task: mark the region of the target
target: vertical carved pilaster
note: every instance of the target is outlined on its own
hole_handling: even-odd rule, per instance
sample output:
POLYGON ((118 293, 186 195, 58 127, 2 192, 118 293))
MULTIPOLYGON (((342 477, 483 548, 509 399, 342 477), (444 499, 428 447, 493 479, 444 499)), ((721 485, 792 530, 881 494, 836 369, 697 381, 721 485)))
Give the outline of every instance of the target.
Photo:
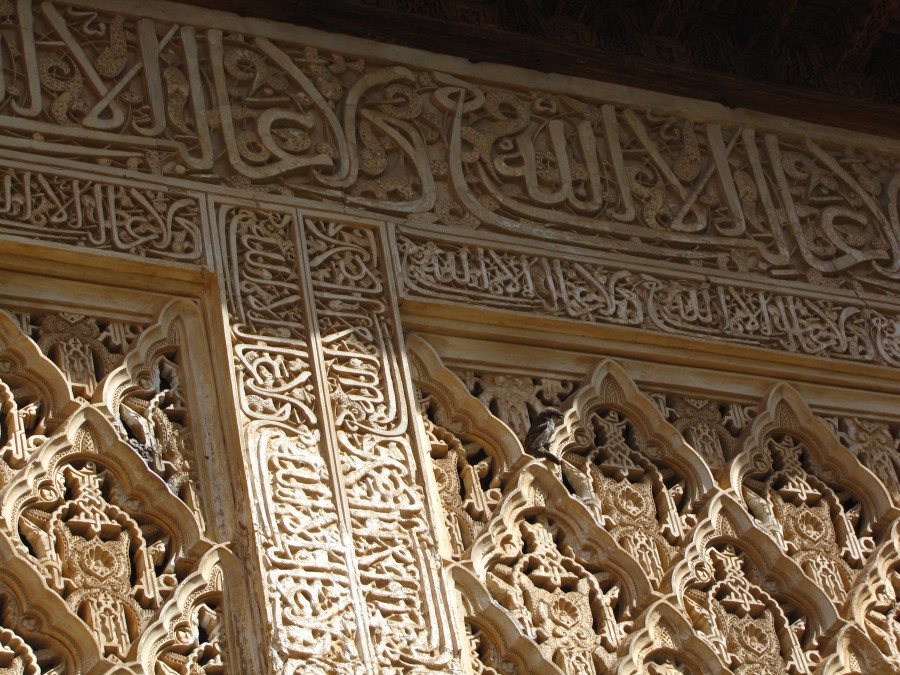
POLYGON ((410 412, 414 403, 405 389, 401 342, 397 325, 395 296, 388 275, 384 244, 379 228, 307 218, 305 227, 309 274, 313 296, 323 386, 321 394, 330 432, 328 437, 339 464, 347 508, 347 529, 352 536, 369 633, 380 673, 408 672, 414 667, 451 672, 450 653, 435 546, 411 436, 410 412))
POLYGON ((273 655, 277 672, 300 673, 314 666, 332 672, 401 673, 416 669, 455 672, 442 581, 410 425, 411 400, 406 382, 392 286, 388 282, 383 235, 377 225, 357 225, 299 218, 295 212, 228 205, 217 210, 226 264, 226 295, 243 438, 254 468, 261 532, 259 536, 276 633, 273 655))
POLYGON ((351 562, 339 523, 334 474, 322 442, 321 419, 315 388, 300 263, 299 223, 294 212, 255 209, 222 204, 215 213, 223 240, 226 294, 235 382, 243 438, 255 487, 257 540, 268 598, 264 598, 275 630, 270 651, 274 671, 283 673, 328 672, 355 673, 365 672, 356 643, 357 628, 349 568, 351 562))
POLYGON ((273 657, 277 672, 299 673, 316 666, 327 672, 407 673, 412 667, 448 671, 452 650, 435 547, 409 426, 412 401, 406 388, 401 346, 382 235, 378 227, 300 219, 294 211, 223 205, 216 212, 223 239, 226 297, 244 444, 254 467, 261 547, 275 634, 273 657))

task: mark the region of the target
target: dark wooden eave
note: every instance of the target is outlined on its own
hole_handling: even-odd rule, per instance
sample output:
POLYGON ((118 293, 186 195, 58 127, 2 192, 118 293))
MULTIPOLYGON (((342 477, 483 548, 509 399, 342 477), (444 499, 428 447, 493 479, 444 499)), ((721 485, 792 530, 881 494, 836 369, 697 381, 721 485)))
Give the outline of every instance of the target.
POLYGON ((900 0, 328 0, 188 0, 191 4, 464 57, 475 62, 486 61, 634 86, 861 131, 900 138, 900 0))

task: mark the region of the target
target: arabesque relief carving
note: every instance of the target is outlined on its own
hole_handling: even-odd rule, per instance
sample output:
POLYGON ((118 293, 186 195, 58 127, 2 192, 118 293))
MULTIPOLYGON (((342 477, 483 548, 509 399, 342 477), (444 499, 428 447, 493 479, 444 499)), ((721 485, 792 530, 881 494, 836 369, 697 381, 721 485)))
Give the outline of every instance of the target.
MULTIPOLYGON (((454 579, 470 641, 473 672, 632 673, 783 673, 890 672, 897 662, 897 511, 889 487, 890 475, 872 473, 862 462, 862 451, 844 446, 852 425, 883 428, 863 420, 831 422, 816 416, 788 384, 776 384, 754 409, 745 404, 639 390, 623 368, 608 360, 597 366, 562 404, 563 421, 554 431, 547 455, 529 454, 511 429, 447 367, 427 341, 414 336, 409 342, 423 420, 432 444, 432 462, 451 544, 443 555, 454 579), (491 506, 472 518, 474 497, 486 476, 491 480, 491 506)), ((533 392, 530 380, 522 395, 533 392)))
POLYGON ((893 417, 900 352, 900 157, 891 143, 674 99, 495 69, 400 51, 153 1, 0 0, 0 282, 0 672, 313 675, 766 673, 797 675, 894 672, 900 667, 900 424, 893 417))
POLYGON ((680 273, 636 272, 632 263, 621 261, 598 263, 540 253, 525 253, 493 244, 425 239, 420 234, 398 237, 405 292, 410 298, 466 304, 592 323, 643 329, 661 333, 764 347, 788 352, 897 366, 900 362, 900 314, 895 307, 870 307, 847 295, 826 297, 798 290, 792 293, 723 278, 684 278, 680 273))
POLYGON ((660 583, 665 570, 684 544, 697 519, 696 513, 714 483, 713 477, 701 458, 659 414, 650 401, 639 392, 623 371, 613 363, 598 366, 590 382, 575 393, 563 429, 558 432, 565 440, 555 448, 564 463, 572 464, 586 479, 585 484, 575 485, 571 476, 563 475, 582 500, 593 510, 597 519, 615 540, 632 555, 653 585, 660 583))
POLYGON ((440 358, 426 342, 417 336, 412 336, 409 341, 412 371, 418 394, 422 420, 430 447, 431 466, 438 485, 446 529, 454 558, 461 556, 474 542, 494 514, 506 488, 511 469, 522 456, 520 442, 506 422, 491 414, 486 406, 472 395, 459 379, 448 370, 441 368, 440 358))
MULTIPOLYGON (((193 454, 192 429, 199 378, 183 388, 175 363, 188 356, 180 341, 193 332, 190 304, 173 302, 162 311, 157 322, 140 331, 120 365, 95 381, 92 403, 73 394, 85 392, 85 382, 66 377, 79 369, 61 369, 41 352, 43 332, 29 339, 13 316, 0 312, 0 388, 5 412, 0 427, 3 463, 0 490, 0 556, 5 562, 0 588, 0 630, 8 672, 159 672, 155 662, 166 664, 166 673, 224 672, 227 664, 246 665, 249 657, 229 653, 225 618, 233 611, 246 611, 234 554, 210 538, 223 535, 224 525, 214 511, 205 511, 199 495, 210 489, 216 458, 205 459, 200 468, 193 454), (146 423, 137 434, 129 423, 143 403, 146 423), (181 611, 180 626, 172 629, 171 607, 195 603, 181 611), (170 646, 147 642, 158 632, 169 636, 170 646), (236 583, 225 593, 221 579, 226 569, 236 583), (192 588, 198 575, 204 578, 200 600, 192 588), (203 611, 195 604, 201 600, 212 606, 203 611)), ((97 328, 88 317, 58 316, 68 327, 78 322, 97 328)), ((216 485, 215 500, 228 500, 227 487, 216 485)))
POLYGON ((269 649, 274 668, 283 673, 327 672, 331 664, 341 663, 347 672, 358 672, 361 666, 352 592, 351 560, 339 528, 335 468, 321 448, 322 424, 314 386, 304 296, 299 267, 299 224, 294 212, 262 211, 240 206, 220 205, 216 216, 225 238, 225 256, 238 271, 226 290, 230 322, 237 394, 263 527, 256 539, 266 572, 265 585, 274 634, 269 649))
POLYGON ((506 609, 516 628, 536 642, 545 658, 565 672, 589 672, 611 667, 615 660, 615 653, 631 630, 638 598, 652 595, 648 582, 613 545, 609 536, 602 530, 592 533, 582 527, 590 522, 582 517, 579 522, 569 521, 555 502, 564 498, 564 489, 559 483, 557 492, 542 482, 552 480, 545 471, 537 471, 523 480, 509 496, 499 517, 476 542, 472 551, 473 564, 479 572, 479 579, 495 602, 506 609))
POLYGON ((675 604, 687 617, 696 635, 710 646, 724 664, 734 672, 812 673, 820 659, 825 636, 839 621, 836 608, 813 582, 801 583, 803 572, 782 554, 771 538, 753 528, 750 518, 726 495, 720 495, 711 503, 706 519, 698 526, 684 558, 672 572, 671 581, 675 604))
POLYGON ((178 496, 203 523, 203 510, 200 503, 200 482, 191 424, 183 363, 184 358, 176 328, 171 325, 164 327, 159 324, 144 331, 139 337, 134 351, 125 356, 124 363, 105 380, 101 396, 107 408, 118 413, 115 423, 121 436, 144 460, 150 469, 164 481, 171 492, 178 496))
POLYGON ((381 231, 375 227, 304 217, 292 210, 266 211, 237 204, 221 204, 217 211, 227 263, 238 274, 226 291, 244 438, 252 460, 266 527, 260 542, 274 627, 272 654, 279 672, 361 672, 365 664, 377 664, 379 672, 442 671, 453 668, 452 642, 430 521, 416 465, 405 376, 396 358, 400 348, 381 231))
POLYGON ((163 188, 149 189, 131 184, 34 170, 27 166, 9 164, 4 167, 0 182, 0 233, 18 237, 123 253, 138 257, 183 262, 199 262, 203 256, 203 244, 201 234, 201 199, 199 195, 163 188))
MULTIPOLYGON (((692 264, 711 269, 875 290, 896 289, 900 265, 899 176, 896 156, 807 134, 790 134, 724 120, 697 119, 682 112, 498 84, 262 35, 249 35, 223 27, 210 15, 211 28, 192 18, 181 22, 168 13, 137 15, 130 5, 114 12, 105 4, 11 0, 3 15, 3 87, 0 91, 0 124, 3 146, 77 158, 149 174, 188 178, 349 204, 395 216, 411 223, 495 231, 692 264)), ((159 247, 166 235, 148 234, 149 220, 125 240, 146 239, 159 247)), ((152 208, 162 223, 166 209, 152 208)))
POLYGON ((411 405, 397 357, 401 349, 385 254, 381 228, 305 217, 304 221, 311 294, 315 301, 315 325, 323 362, 323 394, 327 396, 327 421, 333 428, 344 493, 347 500, 346 525, 352 533, 361 586, 373 643, 381 672, 398 672, 415 667, 439 670, 450 666, 440 604, 432 600, 440 587, 431 528, 416 464, 409 414, 411 405))
POLYGON ((732 460, 729 469, 731 486, 757 522, 807 574, 839 605, 876 546, 881 543, 884 529, 900 512, 892 506, 889 493, 808 409, 794 392, 785 387, 777 387, 770 393, 766 406, 755 419, 745 435, 743 451, 732 460))
POLYGON ((123 356, 130 351, 144 326, 122 321, 104 320, 73 313, 48 313, 20 312, 15 314, 20 322, 23 333, 35 341, 43 353, 64 372, 75 393, 89 399, 93 395, 96 384, 121 363, 123 356))
POLYGON ((527 376, 502 373, 478 372, 472 369, 465 369, 456 371, 471 393, 479 399, 494 415, 508 424, 520 440, 524 440, 535 414, 547 407, 558 407, 572 391, 576 383, 548 377, 535 378, 527 376))

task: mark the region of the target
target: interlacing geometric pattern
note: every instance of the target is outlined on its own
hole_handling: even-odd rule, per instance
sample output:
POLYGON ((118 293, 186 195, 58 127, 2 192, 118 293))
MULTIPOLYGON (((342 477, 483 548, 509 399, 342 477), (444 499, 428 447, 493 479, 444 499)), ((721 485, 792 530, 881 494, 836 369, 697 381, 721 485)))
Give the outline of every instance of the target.
POLYGON ((897 456, 898 442, 889 426, 866 420, 819 419, 788 384, 775 384, 754 410, 698 399, 643 393, 618 364, 602 361, 563 404, 564 419, 552 438, 551 449, 561 463, 526 455, 511 428, 491 413, 444 364, 424 339, 410 339, 411 358, 451 550, 446 562, 460 594, 474 671, 483 674, 544 672, 577 675, 600 673, 889 673, 900 669, 900 514, 895 474, 880 468, 872 442, 847 448, 846 438, 880 437, 884 451, 897 456))
POLYGON ((185 315, 193 308, 176 300, 162 311, 156 323, 142 329, 116 368, 108 368, 113 357, 101 358, 96 323, 83 317, 46 317, 40 325, 53 328, 53 339, 24 335, 21 321, 0 311, 0 645, 0 673, 158 673, 167 675, 224 673, 229 657, 229 578, 238 579, 235 555, 220 544, 204 507, 191 425, 194 396, 182 362, 185 315), (62 327, 83 326, 62 338, 62 327), (86 375, 77 382, 66 376, 73 372, 86 375))
POLYGON ((11 159, 0 170, 0 235, 181 264, 201 264, 213 251, 204 236, 205 192, 238 191, 261 198, 313 200, 326 207, 355 209, 396 222, 404 291, 410 298, 458 302, 832 358, 900 367, 900 309, 890 299, 900 288, 900 155, 889 142, 693 106, 573 81, 547 87, 529 74, 508 79, 428 59, 328 41, 302 31, 164 4, 91 0, 3 0, 0 6, 0 147, 6 153, 30 153, 24 162, 11 159), (56 167, 56 157, 90 164, 96 173, 56 167), (29 161, 35 154, 51 168, 29 161))
POLYGON ((636 92, 464 63, 153 0, 0 0, 0 669, 0 673, 89 673, 345 675, 674 673, 867 673, 900 671, 900 431, 889 423, 900 349, 900 147, 887 141, 636 92), (821 418, 785 383, 751 404, 745 392, 777 367, 824 401, 821 418), (695 374, 727 385, 746 399, 693 398, 664 387, 695 374), (548 405, 564 413, 545 449, 529 453, 521 446, 536 416, 548 405), (629 360, 601 363, 580 384, 564 378, 596 348, 629 360), (660 364, 662 388, 641 391, 625 371, 660 364), (553 352, 552 363, 501 373, 518 354, 553 352), (879 412, 872 419, 843 414, 874 401, 879 412), (450 369, 412 329, 434 337, 450 369))

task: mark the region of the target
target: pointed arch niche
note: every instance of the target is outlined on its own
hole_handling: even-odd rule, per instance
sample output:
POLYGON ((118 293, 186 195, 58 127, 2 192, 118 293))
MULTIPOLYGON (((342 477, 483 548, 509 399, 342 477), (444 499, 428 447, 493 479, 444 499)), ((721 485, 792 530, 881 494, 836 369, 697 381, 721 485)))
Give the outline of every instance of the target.
MULTIPOLYGON (((444 513, 443 556, 457 592, 459 619, 471 646, 468 656, 476 673, 739 673, 760 670, 791 673, 888 672, 898 663, 897 621, 898 511, 888 475, 866 460, 875 454, 858 429, 869 429, 883 445, 890 415, 853 410, 843 395, 824 385, 651 365, 632 359, 596 359, 592 365, 585 354, 509 345, 510 356, 481 341, 415 334, 408 337, 408 355, 437 494, 444 513), (560 405, 563 416, 548 445, 558 462, 531 456, 501 414, 504 406, 488 408, 471 385, 493 373, 521 383, 560 380, 571 393, 560 405), (716 452, 692 444, 715 440, 716 452)), ((534 391, 521 391, 522 401, 535 402, 534 391)))
POLYGON ((225 452, 224 427, 219 423, 205 321, 197 300, 134 291, 108 291, 73 282, 70 295, 53 288, 54 302, 40 302, 40 285, 53 283, 37 276, 29 298, 0 295, 0 629, 4 668, 23 673, 124 673, 261 672, 260 655, 247 646, 256 642, 252 607, 253 577, 237 528, 235 495, 242 493, 240 459, 225 452), (86 302, 90 298, 103 304, 92 309, 86 302))

